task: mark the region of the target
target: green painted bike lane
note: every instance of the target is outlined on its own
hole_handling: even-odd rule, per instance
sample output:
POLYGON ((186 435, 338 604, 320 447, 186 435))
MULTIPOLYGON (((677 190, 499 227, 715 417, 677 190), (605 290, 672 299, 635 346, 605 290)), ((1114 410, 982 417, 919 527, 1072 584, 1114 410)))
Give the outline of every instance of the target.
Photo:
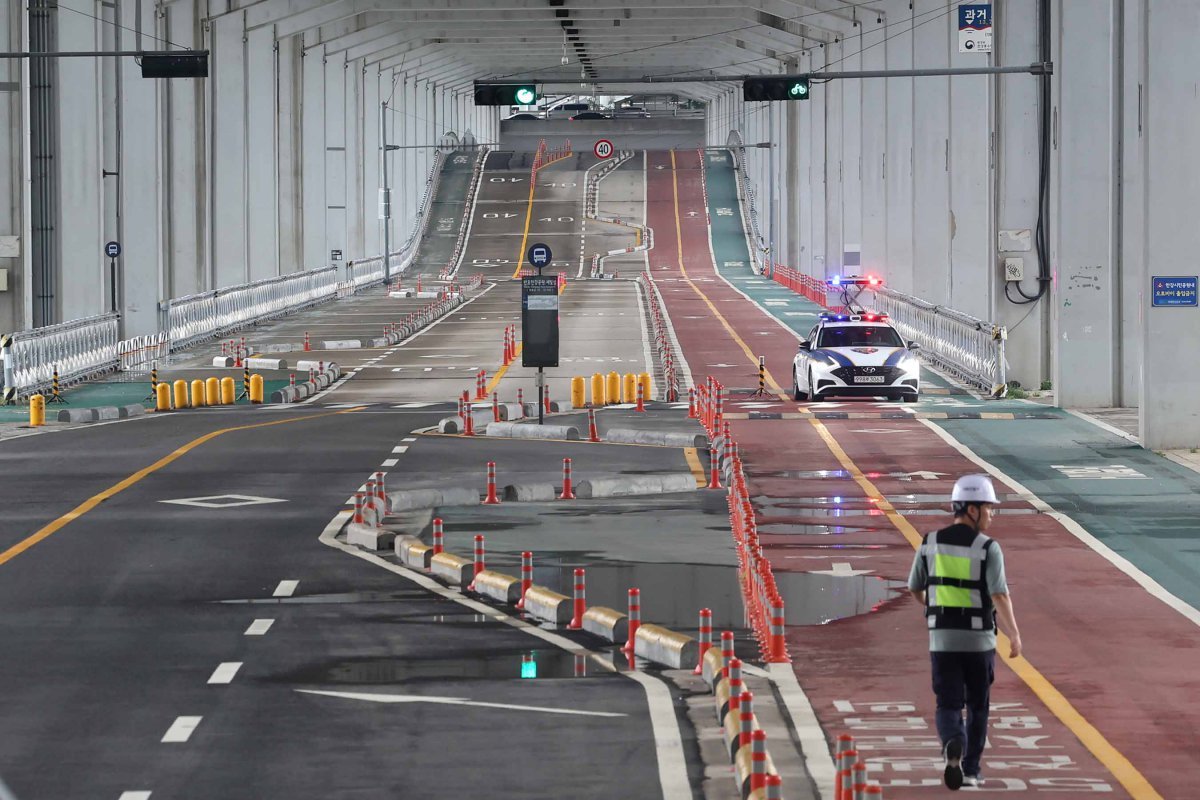
MULTIPOLYGON (((936 372, 922 370, 923 388, 929 390, 912 410, 953 415, 973 412, 1014 414, 1014 419, 934 419, 930 420, 984 460, 1010 476, 1061 513, 1068 515, 1096 538, 1193 608, 1200 608, 1200 474, 1062 410, 1023 400, 993 400, 962 393, 936 372)), ((751 270, 741 219, 732 154, 709 152, 706 157, 706 181, 714 258, 719 274, 764 310, 800 336, 807 335, 822 309, 818 304, 751 270)), ((814 411, 829 404, 804 404, 814 411)))

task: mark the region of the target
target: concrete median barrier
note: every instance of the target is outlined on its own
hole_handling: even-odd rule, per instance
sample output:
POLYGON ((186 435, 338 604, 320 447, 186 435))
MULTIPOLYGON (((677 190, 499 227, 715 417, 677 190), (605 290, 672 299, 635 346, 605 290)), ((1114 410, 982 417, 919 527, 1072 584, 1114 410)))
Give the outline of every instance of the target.
POLYGON ((723 666, 722 661, 722 657, 718 648, 714 646, 709 649, 702 660, 702 678, 712 691, 714 690, 717 683, 721 679, 723 666))
POLYGON ((375 551, 386 549, 392 546, 396 536, 394 532, 362 524, 351 522, 346 526, 346 540, 348 544, 375 551))
POLYGON ((297 394, 295 386, 286 386, 273 392, 270 396, 270 404, 281 404, 295 402, 297 394))
POLYGON ((135 403, 118 407, 119 418, 129 418, 144 415, 146 411, 145 407, 139 403, 135 403))
POLYGON ((515 604, 520 598, 521 583, 519 579, 503 573, 485 569, 474 577, 475 592, 502 603, 509 604, 515 604))
POLYGON ((561 626, 569 623, 572 616, 572 602, 570 598, 541 586, 533 585, 525 592, 524 603, 524 611, 534 618, 561 626))
POLYGON ((661 431, 614 428, 606 431, 603 437, 604 441, 614 443, 637 444, 670 447, 691 447, 707 449, 707 439, 703 433, 667 432, 661 431))
POLYGON ((394 542, 394 552, 403 564, 414 569, 429 571, 434 548, 425 544, 415 537, 406 535, 404 536, 397 536, 394 542))
POLYGON ((575 490, 579 499, 587 499, 607 497, 634 496, 697 491, 696 478, 690 473, 586 479, 577 484, 575 490))
POLYGON ((522 404, 512 403, 501 403, 499 406, 501 421, 514 421, 522 418, 523 411, 522 404))
POLYGON ((395 512, 453 506, 476 505, 480 502, 480 495, 477 489, 465 487, 450 487, 441 489, 422 489, 388 492, 391 511, 395 512))
POLYGON ((321 343, 321 349, 328 350, 336 350, 363 349, 363 345, 361 340, 331 340, 321 343))
POLYGON ((229 368, 234 366, 236 360, 232 357, 224 356, 220 356, 212 358, 212 366, 220 368, 229 368))
POLYGON ((92 421, 109 421, 121 419, 120 409, 115 406, 105 406, 92 408, 92 421))
POLYGON ((430 569, 434 575, 443 579, 452 585, 458 587, 463 587, 469 584, 472 580, 474 572, 474 565, 472 559, 464 558, 448 552, 443 552, 432 556, 430 560, 430 569))
POLYGON ((486 435, 494 437, 520 439, 547 439, 577 441, 581 438, 577 427, 568 426, 525 424, 517 422, 490 422, 486 428, 486 435))
POLYGON ((504 487, 502 498, 507 501, 524 502, 547 502, 555 500, 557 496, 557 488, 551 484, 536 484, 534 485, 509 485, 504 487))
POLYGON ((244 360, 245 367, 252 370, 284 370, 288 368, 287 361, 282 359, 259 358, 254 357, 244 360))
POLYGON ((61 409, 58 413, 57 419, 59 422, 78 423, 90 422, 94 421, 93 409, 61 409))
POLYGON ((628 638, 628 616, 617 610, 601 606, 593 606, 586 609, 582 617, 582 626, 585 631, 595 634, 611 642, 624 643, 628 638))
MULTIPOLYGON (((494 417, 490 409, 486 410, 473 411, 471 415, 476 435, 482 435, 487 426, 493 423, 494 417)), ((438 427, 439 433, 450 434, 461 434, 463 422, 461 418, 456 416, 445 418, 439 421, 438 427)))
POLYGON ((693 638, 654 624, 642 624, 637 629, 635 636, 635 655, 675 669, 692 668, 698 662, 699 642, 693 638))

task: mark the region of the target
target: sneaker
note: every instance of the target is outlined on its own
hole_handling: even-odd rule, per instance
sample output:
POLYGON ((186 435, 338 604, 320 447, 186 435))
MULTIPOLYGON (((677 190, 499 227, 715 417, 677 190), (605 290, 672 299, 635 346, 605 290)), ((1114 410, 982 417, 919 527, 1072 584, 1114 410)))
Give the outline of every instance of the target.
POLYGON ((970 787, 981 787, 984 783, 984 779, 982 775, 964 775, 963 780, 963 785, 970 787))
POLYGON ((944 771, 944 783, 949 790, 957 790, 961 788, 964 782, 964 777, 961 765, 961 761, 963 753, 963 741, 959 738, 954 738, 946 744, 944 752, 946 763, 944 771))

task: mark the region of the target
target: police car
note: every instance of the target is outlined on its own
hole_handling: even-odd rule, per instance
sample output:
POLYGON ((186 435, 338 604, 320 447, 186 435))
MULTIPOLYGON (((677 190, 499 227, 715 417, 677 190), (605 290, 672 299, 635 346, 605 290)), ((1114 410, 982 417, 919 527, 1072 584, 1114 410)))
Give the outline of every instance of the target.
POLYGON ((915 343, 906 343, 884 314, 859 311, 860 313, 824 314, 801 344, 793 365, 793 398, 799 400, 822 401, 831 396, 886 397, 894 401, 917 402, 920 390, 920 365, 915 353, 919 346, 915 343))

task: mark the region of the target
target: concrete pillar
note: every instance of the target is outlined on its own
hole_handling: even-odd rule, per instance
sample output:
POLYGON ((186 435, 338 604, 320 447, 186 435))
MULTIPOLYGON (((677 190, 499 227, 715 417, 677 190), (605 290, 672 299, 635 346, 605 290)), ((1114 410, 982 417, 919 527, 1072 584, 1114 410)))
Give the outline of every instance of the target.
POLYGON ((327 263, 325 190, 326 185, 325 118, 325 67, 322 47, 304 52, 302 62, 301 136, 303 263, 305 269, 319 268, 327 263))
MULTIPOLYGON (((28 277, 29 249, 28 218, 25 211, 29 191, 24 179, 25 137, 22 132, 28 130, 24 111, 27 101, 27 69, 25 60, 15 59, 0 62, 0 83, 6 88, 0 89, 0 186, 7 187, 0 195, 0 269, 7 270, 8 290, 0 293, 0 331, 21 330, 30 326, 30 312, 26 300, 30 296, 28 277)), ((6 12, 0 12, 0 46, 11 51, 26 50, 25 15, 23 8, 11 5, 6 12)))
MULTIPOLYGON (((808 136, 811 143, 810 156, 810 172, 811 199, 808 205, 811 210, 810 239, 810 274, 822 279, 835 273, 829 271, 827 250, 828 234, 826 219, 828 205, 829 177, 829 154, 826 138, 826 118, 827 96, 822 89, 827 88, 828 84, 813 93, 808 103, 812 120, 808 136)), ((828 48, 812 52, 811 68, 825 67, 828 63, 828 48)))
MULTIPOLYGON (((886 148, 883 154, 883 170, 886 187, 887 256, 885 281, 896 290, 911 292, 913 287, 914 239, 913 216, 914 210, 913 155, 914 131, 913 100, 915 78, 888 78, 886 82, 887 124, 886 148)), ((906 0, 888 0, 886 22, 896 26, 887 30, 886 52, 888 69, 913 69, 913 33, 899 22, 910 18, 913 13, 906 0)))
POLYGON ((1114 251, 1119 231, 1115 214, 1116 169, 1119 150, 1118 97, 1110 65, 1114 46, 1112 1, 1063 0, 1056 24, 1055 104, 1059 121, 1055 147, 1054 212, 1057 218, 1054 246, 1054 381, 1057 403, 1064 407, 1110 407, 1116 400, 1115 325, 1119 265, 1114 251))
MULTIPOLYGON (((1039 262, 1033 239, 1038 217, 1039 79, 1023 75, 1007 75, 996 78, 996 225, 996 269, 1001 270, 1006 257, 1022 259, 1027 279, 1021 283, 1022 290, 1031 296, 1036 293, 1039 262)), ((1009 338, 1006 349, 1010 365, 1009 377, 1027 387, 1039 387, 1043 378, 1049 378, 1048 345, 1043 333, 1049 320, 1050 303, 1048 296, 1035 304, 1017 304, 1006 298, 1002 283, 997 288, 988 318, 1009 328, 1009 338)), ((1022 11, 1007 12, 1012 6, 995 5, 994 44, 996 61, 1007 64, 1032 63, 1038 59, 1036 15, 1022 11)), ((1008 294, 1016 300, 1022 300, 1015 284, 1008 287, 1008 294)))
MULTIPOLYGON (((814 261, 814 233, 813 222, 815 205, 818 201, 815 182, 819 181, 818 170, 813 167, 819 163, 813 140, 813 130, 816 125, 814 108, 811 97, 801 110, 798 131, 799 143, 797 157, 798 174, 800 183, 798 202, 799 210, 797 225, 800 239, 799 260, 795 266, 807 275, 816 275, 819 266, 823 277, 823 265, 814 261)), ((812 55, 806 54, 801 57, 799 67, 800 71, 810 71, 813 67, 812 55)))
MULTIPOLYGON (((164 187, 167 217, 167 268, 164 276, 163 299, 185 296, 208 289, 207 244, 208 182, 204 179, 207 172, 207 152, 203 111, 208 81, 172 80, 163 82, 167 121, 166 176, 164 187)), ((201 44, 201 35, 193 0, 184 0, 165 7, 167 38, 173 42, 195 46, 201 44)))
MULTIPOLYGON (((1196 113, 1195 75, 1196 51, 1193 34, 1200 28, 1200 6, 1187 0, 1155 0, 1150 14, 1150 4, 1135 6, 1145 37, 1143 91, 1146 103, 1142 137, 1128 146, 1141 148, 1146 165, 1145 201, 1150 213, 1145 218, 1144 258, 1150 273, 1138 298, 1142 309, 1141 441, 1145 448, 1156 450, 1200 447, 1200 408, 1196 401, 1200 370, 1200 308, 1152 308, 1150 278, 1156 275, 1197 275, 1195 255, 1200 248, 1200 229, 1194 218, 1196 187, 1200 185, 1200 163, 1190 154, 1200 136, 1200 117, 1196 113)), ((1142 71, 1132 64, 1128 68, 1142 71)))
MULTIPOLYGON (((923 77, 915 80, 913 99, 914 138, 913 161, 914 189, 913 207, 914 230, 913 238, 915 265, 911 290, 914 295, 935 303, 948 303, 950 290, 949 133, 949 99, 950 79, 945 77, 923 77)), ((914 68, 943 68, 949 65, 948 55, 952 14, 933 15, 946 9, 945 0, 915 0, 912 14, 927 23, 913 27, 914 68)))
MULTIPOLYGON (((347 245, 347 182, 348 170, 346 148, 347 105, 344 74, 345 66, 342 56, 338 55, 327 59, 325 66, 325 181, 326 237, 321 259, 316 263, 324 265, 334 264, 331 255, 332 250, 340 250, 346 259, 347 245)), ((336 266, 345 266, 342 260, 336 266)))
POLYGON ((785 115, 784 138, 786 145, 786 159, 784 169, 784 207, 782 211, 783 229, 787 244, 781 256, 781 261, 794 268, 799 268, 801 248, 803 244, 803 238, 799 229, 801 184, 800 171, 800 153, 805 144, 799 130, 803 102, 791 102, 784 104, 785 115))
POLYGON ((304 61, 298 37, 290 37, 278 43, 278 78, 277 173, 278 179, 277 222, 280 273, 286 273, 305 269, 304 201, 303 132, 306 115, 302 110, 302 98, 304 94, 304 61))
MULTIPOLYGON (((889 278, 887 215, 887 187, 884 180, 884 162, 888 147, 887 132, 890 109, 887 102, 889 80, 864 80, 862 84, 860 101, 862 202, 861 230, 862 263, 874 274, 889 278)), ((869 14, 861 16, 862 68, 870 70, 887 68, 887 19, 869 14)))
POLYGON ((211 143, 212 228, 210 242, 213 255, 213 288, 235 285, 251 280, 248 265, 247 191, 247 115, 246 100, 247 64, 242 15, 225 15, 212 22, 209 123, 211 143))
MULTIPOLYGON (((382 187, 382 151, 380 119, 382 112, 381 103, 389 98, 391 90, 390 79, 385 80, 376 67, 370 65, 362 73, 363 91, 362 156, 363 188, 361 199, 364 230, 363 252, 370 256, 383 253, 383 220, 379 219, 379 192, 382 187)), ((388 158, 389 163, 395 159, 397 154, 391 153, 388 158)))
POLYGON ((279 210, 277 109, 277 57, 271 28, 261 28, 247 34, 245 88, 244 95, 246 106, 245 150, 247 157, 245 172, 247 202, 243 211, 247 224, 248 281, 272 277, 282 273, 279 257, 279 210))
MULTIPOLYGON (((843 98, 844 87, 842 81, 836 81, 818 87, 824 110, 825 154, 825 229, 824 233, 826 274, 844 275, 843 260, 843 190, 845 179, 845 138, 854 134, 844 127, 843 98)), ((842 44, 828 44, 824 50, 829 63, 835 64, 838 69, 843 65, 842 56, 846 49, 842 44)))
POLYGON ((1146 42, 1146 19, 1148 0, 1125 0, 1124 11, 1122 64, 1113 73, 1121 77, 1123 98, 1122 159, 1120 188, 1121 194, 1120 214, 1122 237, 1120 254, 1121 282, 1120 334, 1116 338, 1120 374, 1117 403, 1127 407, 1140 405, 1142 376, 1140 352, 1142 348, 1142 318, 1145 305, 1145 287, 1149 278, 1144 253, 1147 220, 1146 191, 1146 153, 1144 147, 1143 122, 1138 100, 1145 86, 1147 49, 1146 42))
MULTIPOLYGON (((843 272, 851 274, 865 274, 869 271, 861 260, 863 235, 862 224, 862 142, 863 136, 862 113, 863 80, 837 81, 840 86, 843 125, 840 139, 842 143, 841 164, 841 243, 838 251, 843 272)), ((847 70, 861 70, 863 38, 859 27, 855 34, 843 40, 844 61, 841 66, 847 70)))
MULTIPOLYGON (((364 101, 363 90, 362 61, 355 61, 345 65, 343 77, 346 96, 345 109, 345 147, 346 183, 344 191, 345 205, 345 249, 344 256, 347 260, 367 257, 368 253, 365 247, 365 223, 362 199, 368 161, 362 146, 367 114, 364 101)), ((377 174, 376 168, 370 168, 371 174, 377 174)))

